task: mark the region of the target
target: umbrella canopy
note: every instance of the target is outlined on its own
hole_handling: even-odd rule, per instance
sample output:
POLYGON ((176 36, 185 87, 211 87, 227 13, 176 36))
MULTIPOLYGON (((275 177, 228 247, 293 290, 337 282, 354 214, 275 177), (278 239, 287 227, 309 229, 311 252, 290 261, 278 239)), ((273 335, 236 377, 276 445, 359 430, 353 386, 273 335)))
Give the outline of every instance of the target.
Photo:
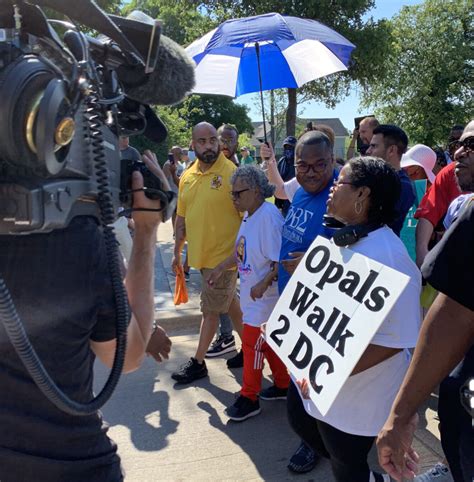
POLYGON ((351 53, 355 46, 341 35, 318 21, 288 16, 283 16, 277 13, 267 14, 245 18, 228 20, 190 45, 186 50, 197 64, 195 93, 220 94, 236 97, 248 93, 281 88, 299 87, 312 80, 347 69, 351 53), (259 66, 261 71, 261 86, 259 80, 259 66), (259 49, 259 59, 256 53, 259 49))

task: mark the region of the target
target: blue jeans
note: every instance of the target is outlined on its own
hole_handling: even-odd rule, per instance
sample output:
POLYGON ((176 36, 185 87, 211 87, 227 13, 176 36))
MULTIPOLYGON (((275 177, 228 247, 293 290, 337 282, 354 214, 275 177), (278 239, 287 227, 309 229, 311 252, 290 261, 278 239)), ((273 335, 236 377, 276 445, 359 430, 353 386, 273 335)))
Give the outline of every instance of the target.
POLYGON ((219 315, 220 319, 220 336, 225 337, 225 338, 233 336, 232 332, 233 328, 232 323, 230 316, 226 313, 225 314, 221 314, 219 315))

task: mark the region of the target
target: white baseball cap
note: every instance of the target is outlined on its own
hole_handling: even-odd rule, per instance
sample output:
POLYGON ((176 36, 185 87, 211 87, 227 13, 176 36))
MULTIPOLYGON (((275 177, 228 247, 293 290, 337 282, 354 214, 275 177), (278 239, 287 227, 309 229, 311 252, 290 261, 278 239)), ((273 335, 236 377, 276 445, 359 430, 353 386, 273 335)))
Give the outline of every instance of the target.
POLYGON ((416 165, 422 167, 424 170, 430 183, 433 183, 435 179, 435 175, 432 171, 435 165, 437 159, 436 154, 432 149, 425 145, 421 144, 417 144, 409 149, 401 158, 401 167, 404 168, 410 166, 416 165))

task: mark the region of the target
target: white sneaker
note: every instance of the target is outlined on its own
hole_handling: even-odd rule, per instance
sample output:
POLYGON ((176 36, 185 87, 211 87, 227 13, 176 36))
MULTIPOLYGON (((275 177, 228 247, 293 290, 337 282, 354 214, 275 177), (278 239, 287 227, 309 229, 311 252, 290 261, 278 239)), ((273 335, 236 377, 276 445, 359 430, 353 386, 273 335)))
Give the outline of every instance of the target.
POLYGON ((421 474, 414 478, 414 482, 455 482, 448 467, 441 463, 437 463, 434 467, 425 473, 421 474))

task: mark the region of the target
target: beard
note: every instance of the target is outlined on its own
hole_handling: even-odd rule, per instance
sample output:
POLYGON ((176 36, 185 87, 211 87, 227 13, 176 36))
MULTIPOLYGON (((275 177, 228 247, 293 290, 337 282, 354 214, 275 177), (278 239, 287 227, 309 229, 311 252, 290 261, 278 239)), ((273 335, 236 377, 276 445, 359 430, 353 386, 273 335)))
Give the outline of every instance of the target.
POLYGON ((207 152, 197 154, 197 158, 202 162, 206 164, 213 164, 217 159, 219 155, 219 152, 211 151, 205 151, 207 152))
POLYGON ((464 179, 459 179, 456 175, 456 181, 459 188, 461 192, 474 192, 474 180, 471 178, 470 180, 464 179))

